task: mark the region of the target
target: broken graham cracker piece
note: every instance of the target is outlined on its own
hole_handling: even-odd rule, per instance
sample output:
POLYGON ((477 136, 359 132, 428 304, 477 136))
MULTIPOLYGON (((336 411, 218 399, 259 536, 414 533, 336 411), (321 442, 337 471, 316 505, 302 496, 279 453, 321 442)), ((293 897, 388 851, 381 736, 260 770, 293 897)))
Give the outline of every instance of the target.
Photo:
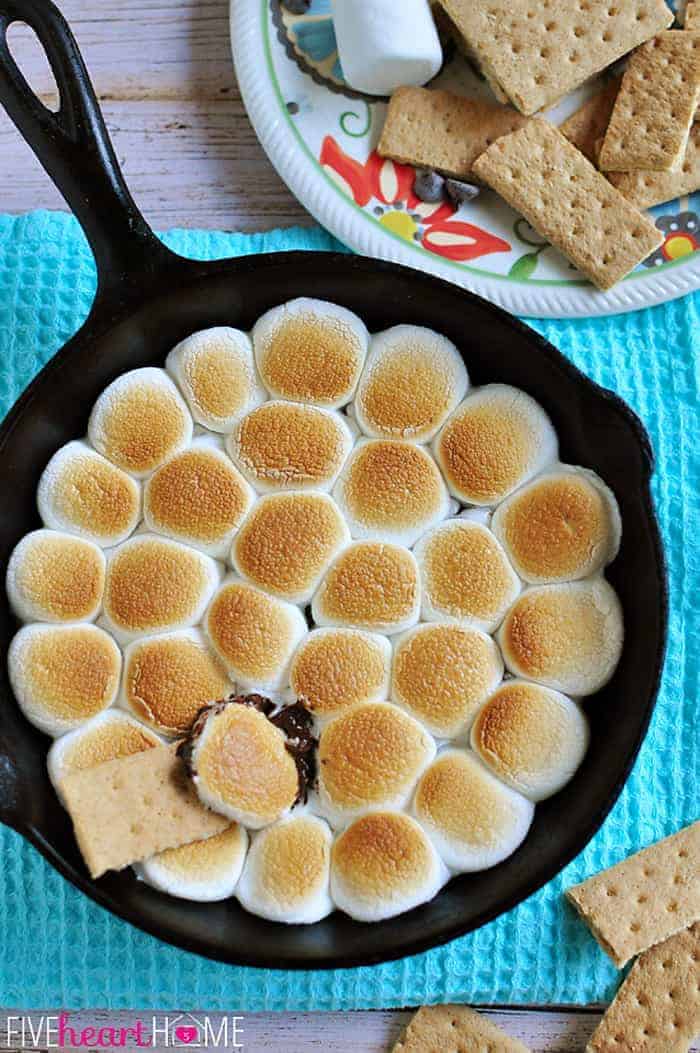
POLYGON ((700 1032, 700 924, 696 924, 642 954, 636 961, 586 1048, 587 1053, 686 1053, 694 1036, 700 1032))
POLYGON ((380 155, 402 163, 439 171, 457 179, 471 179, 473 162, 496 139, 519 128, 527 119, 512 108, 456 95, 446 91, 425 89, 418 87, 402 87, 397 90, 391 98, 383 131, 377 148, 380 155))
POLYGON ((494 189, 540 233, 564 253, 579 270, 601 289, 608 289, 663 243, 663 235, 651 222, 628 202, 553 125, 540 119, 531 121, 521 129, 500 139, 476 160, 474 167, 475 173, 494 189))
POLYGON ((687 0, 684 19, 684 30, 691 31, 700 30, 700 0, 687 0))
POLYGON ((78 845, 92 877, 97 878, 108 870, 118 870, 170 848, 174 848, 218 834, 230 825, 230 820, 207 809, 199 800, 180 759, 176 754, 177 742, 113 760, 89 769, 68 774, 60 784, 67 809, 72 819, 78 845))
POLYGON ((581 105, 576 111, 558 127, 561 132, 591 163, 597 166, 599 143, 606 131, 621 82, 621 78, 615 78, 608 83, 606 87, 581 105))
POLYGON ((393 1048, 392 1053, 486 1053, 530 1053, 521 1042, 511 1038, 482 1015, 464 1006, 448 1005, 440 1006, 422 1007, 411 1020, 404 1035, 393 1048))
POLYGON ((663 32, 638 49, 628 62, 599 156, 599 167, 605 171, 659 170, 666 171, 681 165, 700 95, 700 33, 674 31, 663 32))
POLYGON ((608 173, 609 180, 630 202, 640 209, 646 209, 694 192, 700 188, 700 124, 696 123, 691 130, 684 160, 680 168, 666 172, 642 171, 623 173, 608 173))
POLYGON ((637 955, 700 920, 700 821, 633 855, 615 866, 567 890, 566 895, 590 928, 597 941, 619 968, 637 955))
POLYGON ((550 105, 631 50, 672 24, 673 13, 662 0, 617 0, 613 5, 607 0, 549 0, 546 4, 537 0, 439 0, 455 28, 461 36, 464 49, 478 65, 498 96, 505 94, 522 113, 530 115, 550 105))

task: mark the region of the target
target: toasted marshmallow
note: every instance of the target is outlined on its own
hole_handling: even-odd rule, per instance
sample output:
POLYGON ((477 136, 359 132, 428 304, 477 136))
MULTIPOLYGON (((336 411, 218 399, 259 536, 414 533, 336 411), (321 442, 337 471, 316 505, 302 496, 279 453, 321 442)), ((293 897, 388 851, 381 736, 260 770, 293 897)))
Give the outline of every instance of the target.
POLYGON ((161 745, 161 738, 129 715, 111 707, 95 716, 81 727, 62 736, 54 741, 47 755, 48 774, 57 794, 61 799, 61 783, 64 777, 70 773, 88 769, 111 760, 130 755, 161 745))
POLYGON ((231 556, 234 567, 242 577, 270 593, 294 603, 304 604, 309 602, 322 577, 334 558, 350 540, 349 531, 334 501, 326 494, 311 491, 269 494, 259 500, 245 521, 233 543, 231 556))
POLYGON ((589 726, 583 711, 567 696, 538 684, 520 680, 507 680, 492 696, 481 709, 472 727, 471 744, 477 754, 501 780, 534 802, 539 802, 558 792, 573 776, 582 762, 589 744, 589 726))
POLYGON ((259 688, 265 690, 278 690, 288 683, 289 662, 296 648, 307 632, 306 622, 299 608, 269 595, 252 585, 229 576, 213 599, 205 619, 205 627, 212 646, 234 680, 243 688, 259 688))
POLYGON ((47 527, 75 534, 104 548, 112 547, 124 541, 136 528, 141 516, 141 493, 139 483, 81 441, 73 441, 60 448, 51 459, 42 474, 37 491, 37 503, 40 516, 47 527))
POLYGON ((154 888, 175 897, 200 902, 216 902, 232 897, 237 886, 242 871, 248 845, 248 836, 244 828, 233 822, 230 827, 210 838, 167 850, 143 862, 135 864, 133 868, 139 878, 154 888))
POLYGON ((334 490, 334 496, 347 520, 353 537, 393 541, 410 547, 426 530, 446 517, 450 510, 450 499, 437 466, 428 452, 420 446, 395 440, 365 440, 359 444, 351 455, 334 490))
POLYGON ((131 371, 120 376, 107 387, 96 401, 89 420, 88 433, 89 440, 97 451, 120 468, 138 478, 148 475, 178 451, 188 445, 192 436, 193 424, 188 408, 174 383, 162 369, 148 367, 131 371))
POLYGON ((579 582, 532 587, 524 592, 508 613, 498 633, 498 638, 507 668, 515 675, 540 682, 556 690, 577 696, 593 694, 608 682, 616 669, 622 650, 624 631, 622 611, 618 597, 610 585, 602 578, 594 578, 579 582))
POLYGON ((323 820, 309 814, 284 819, 262 830, 254 836, 243 873, 237 891, 237 897, 244 908, 254 914, 275 921, 291 924, 308 924, 321 920, 334 910, 329 891, 330 856, 332 837, 330 829, 323 820))
POLYGON ((451 493, 464 503, 480 506, 496 505, 556 458, 558 447, 557 436, 549 419, 539 404, 522 390, 502 384, 491 384, 473 391, 452 414, 434 442, 434 452, 451 493))
POLYGON ((227 433, 243 415, 264 400, 265 394, 257 376, 251 342, 248 335, 239 330, 221 326, 196 332, 179 343, 166 357, 165 368, 178 385, 186 400, 193 418, 197 423, 214 432, 227 433))
POLYGON ((487 526, 470 518, 459 517, 441 524, 421 538, 413 551, 419 566, 422 586, 422 617, 428 621, 448 620, 490 633, 496 629, 520 592, 520 582, 502 547, 487 526))
POLYGON ((199 797, 206 806, 252 829, 257 829, 275 822, 289 812, 298 798, 300 785, 296 763, 288 750, 286 736, 262 712, 252 706, 233 702, 211 709, 204 719, 200 718, 194 728, 188 766, 199 797))
POLYGON ((144 484, 144 519, 148 529, 192 546, 216 558, 228 557, 232 539, 255 500, 253 490, 215 441, 203 437, 167 461, 144 484))
POLYGON ((491 637, 477 630, 454 624, 423 624, 412 629, 397 640, 392 664, 391 697, 395 703, 405 708, 439 738, 452 738, 465 732, 471 724, 480 704, 490 695, 503 678, 503 664, 499 650, 491 637))
POLYGON ((436 754, 435 741, 417 721, 392 704, 379 702, 357 705, 336 717, 321 730, 318 749, 318 799, 320 809, 334 826, 339 826, 371 808, 381 807, 402 809, 409 801, 417 780, 436 754))
POLYGON ((404 814, 387 811, 369 813, 358 819, 335 839, 331 855, 331 895, 338 908, 359 921, 374 922, 400 914, 433 898, 447 879, 447 871, 426 834, 415 820, 404 814))
POLYGON ((428 834, 446 865, 454 871, 471 872, 490 868, 503 861, 517 849, 528 833, 534 814, 534 805, 520 794, 505 786, 468 750, 448 749, 441 753, 420 779, 414 802, 415 815, 428 834))
POLYGON ((433 437, 467 392, 469 380, 462 356, 451 341, 430 329, 409 325, 399 325, 373 337, 369 353, 353 406, 354 415, 362 431, 367 435, 378 438, 410 439, 419 442, 427 442, 433 437))
POLYGON ((612 561, 618 552, 621 534, 621 519, 616 499, 610 490, 596 474, 588 470, 562 465, 553 471, 542 475, 513 494, 496 509, 492 521, 492 529, 503 544, 516 571, 527 582, 537 584, 579 579, 590 576, 612 561))
POLYGON ((12 552, 7 566, 6 587, 10 604, 16 616, 23 621, 70 622, 91 621, 96 617, 101 607, 104 588, 106 560, 103 551, 93 543, 69 534, 45 530, 37 530, 24 536, 12 552))
POLYGON ((199 622, 221 578, 221 568, 212 558, 170 539, 145 533, 137 535, 113 550, 108 561, 104 600, 103 621, 120 643, 161 631, 189 627, 199 622))
POLYGON ((349 546, 332 564, 313 599, 312 610, 313 620, 320 626, 354 627, 391 635, 409 628, 418 621, 421 600, 418 568, 413 554, 401 546, 371 541, 359 541, 349 546))
POLYGON ((110 635, 94 625, 51 625, 31 624, 21 629, 12 640, 8 653, 8 672, 13 691, 20 708, 29 721, 42 731, 54 737, 75 729, 111 705, 117 696, 121 667, 121 652, 110 635))
POLYGON ((274 308, 260 318, 253 329, 252 336, 256 362, 265 387, 273 397, 333 408, 337 408, 349 402, 355 390, 367 353, 369 335, 362 321, 353 313, 338 305, 314 299, 300 298, 274 308))
POLYGON ((183 735, 189 731, 196 716, 203 706, 226 697, 231 693, 232 685, 223 666, 210 649, 204 636, 198 629, 187 629, 132 641, 124 651, 124 668, 120 692, 120 705, 132 712, 138 719, 161 734, 171 737, 183 735))
POLYGON ((388 697, 391 659, 391 645, 386 637, 359 630, 326 628, 313 630, 301 644, 295 654, 290 669, 290 682, 292 691, 321 722, 354 704, 380 701, 388 697))
POLYGON ((227 440, 227 449, 234 462, 253 487, 262 493, 284 490, 330 490, 353 446, 354 436, 346 418, 338 412, 292 402, 273 400, 258 407, 241 420, 227 440))

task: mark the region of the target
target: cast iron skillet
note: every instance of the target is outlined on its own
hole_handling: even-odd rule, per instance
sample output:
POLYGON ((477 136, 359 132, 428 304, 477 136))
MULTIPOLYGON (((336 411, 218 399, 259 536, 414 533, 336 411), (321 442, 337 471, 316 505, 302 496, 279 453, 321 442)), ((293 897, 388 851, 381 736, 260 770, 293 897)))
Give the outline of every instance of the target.
POLYGON ((91 404, 107 384, 129 368, 162 363, 168 350, 188 333, 220 323, 247 328, 267 309, 294 296, 310 295, 335 301, 359 313, 373 331, 402 322, 428 325, 446 334, 462 349, 473 382, 501 381, 524 388, 546 408, 559 432, 563 459, 596 469, 613 488, 620 503, 624 527, 623 547, 609 575, 624 605, 627 643, 614 680, 586 705, 592 724, 592 745, 581 770, 565 790, 538 808, 530 837, 511 859, 489 872, 456 879, 430 903, 399 918, 372 925, 354 923, 339 913, 310 927, 276 925, 247 914, 234 901, 204 906, 169 898, 136 881, 130 872, 90 881, 77 850, 69 821, 47 780, 45 758, 49 740, 23 720, 6 678, 4 654, 15 627, 3 593, 0 603, 0 818, 27 838, 68 880, 107 909, 170 943, 224 961, 268 967, 319 968, 374 963, 422 951, 470 931, 516 905, 548 881, 585 847, 617 798, 640 748, 654 704, 663 658, 667 611, 663 555, 649 492, 652 454, 640 421, 617 397, 591 383, 540 337, 496 307, 445 282, 399 266, 341 254, 289 253, 209 263, 190 262, 168 251, 146 226, 124 183, 76 43, 58 10, 45 0, 0 0, 0 100, 68 201, 86 233, 98 265, 98 290, 92 310, 80 332, 51 360, 11 411, 0 431, 0 560, 3 565, 18 538, 39 525, 34 496, 41 470, 59 445, 84 434, 91 404), (6 41, 7 26, 18 19, 34 28, 50 60, 61 95, 61 110, 54 116, 35 97, 10 56, 6 41))

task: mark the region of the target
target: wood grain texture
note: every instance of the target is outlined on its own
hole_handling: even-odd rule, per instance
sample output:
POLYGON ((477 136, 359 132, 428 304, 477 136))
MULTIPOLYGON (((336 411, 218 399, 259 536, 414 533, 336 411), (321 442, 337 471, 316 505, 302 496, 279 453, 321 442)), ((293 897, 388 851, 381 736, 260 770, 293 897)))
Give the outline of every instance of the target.
MULTIPOLYGON (((312 222, 310 216, 289 192, 268 161, 247 118, 235 79, 230 52, 227 0, 182 0, 177 4, 161 0, 62 0, 61 8, 70 23, 91 74, 118 155, 134 197, 150 223, 157 229, 180 227, 251 231, 312 222)), ((65 208, 65 204, 5 114, 0 109, 0 211, 18 213, 37 208, 65 208)), ((12 51, 35 89, 48 103, 52 98, 52 78, 31 33, 18 25, 11 32, 12 51)))
MULTIPOLYGON (((413 1010, 333 1013, 285 1014, 245 1014, 237 1023, 245 1053, 389 1053, 413 1014, 413 1010)), ((601 1017, 601 1010, 555 1009, 500 1009, 483 1010, 490 1020, 511 1036, 520 1040, 535 1053, 582 1053, 601 1017)), ((86 1010, 70 1014, 70 1025, 74 1028, 126 1027, 141 1019, 145 1030, 152 1026, 152 1014, 142 1012, 86 1010)), ((170 1027, 176 1027, 178 1012, 158 1013, 158 1026, 162 1028, 167 1022, 170 1027)), ((0 1009, 0 1039, 4 1040, 6 1015, 21 1013, 16 1009, 0 1009)), ((222 1014, 208 1014, 212 1034, 219 1034, 222 1014)), ((33 1011, 33 1019, 59 1012, 53 1009, 33 1011)), ((700 1053, 700 1044, 691 1043, 690 1053, 700 1053)), ((6 1045, 2 1046, 23 1053, 26 1047, 6 1045)), ((204 1014, 194 1012, 194 1016, 201 1022, 204 1014)), ((125 1049, 132 1050, 137 1048, 133 1042, 125 1049)), ((230 1015, 239 1015, 232 1005, 230 1015)), ((158 1049, 165 1048, 164 1044, 157 1042, 158 1049)), ((227 1050, 237 1048, 229 1044, 227 1050)))

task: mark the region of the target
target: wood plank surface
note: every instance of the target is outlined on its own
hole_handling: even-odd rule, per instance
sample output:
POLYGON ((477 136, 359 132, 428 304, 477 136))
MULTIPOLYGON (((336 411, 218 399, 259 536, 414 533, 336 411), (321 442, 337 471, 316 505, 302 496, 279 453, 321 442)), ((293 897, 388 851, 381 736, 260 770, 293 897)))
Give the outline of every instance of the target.
MULTIPOLYGON (((232 1006, 223 1031, 224 1016, 214 1013, 208 1015, 208 1034, 222 1038, 218 1048, 242 1049, 248 1053, 389 1053, 413 1014, 413 1010, 330 1013, 239 1014, 232 1006)), ((601 1010, 561 1009, 502 1009, 481 1010, 508 1034, 521 1040, 535 1053, 582 1053, 601 1016, 601 1010)), ((133 1026, 138 1019, 143 1022, 144 1034, 151 1035, 154 1014, 142 1012, 86 1010, 70 1014, 70 1026, 74 1029, 133 1026)), ((169 1048, 171 1042, 159 1036, 173 1032, 178 1023, 200 1024, 200 1035, 204 1030, 204 1014, 195 1012, 157 1014, 156 1049, 169 1048)), ((3 1047, 21 1053, 30 1047, 17 1044, 5 1045, 6 1017, 21 1012, 14 1009, 0 1009, 0 1042, 3 1047)), ((39 1027, 41 1019, 57 1015, 57 1009, 32 1012, 35 1030, 39 1027)), ((133 1040, 123 1047, 129 1051, 138 1048, 133 1040)), ((690 1053, 698 1053, 700 1046, 696 1042, 690 1046, 690 1053)), ((13 1033, 17 1035, 19 1025, 13 1020, 13 1033)), ((217 1048, 209 1041, 209 1049, 217 1048)), ((204 1048, 193 1044, 190 1048, 204 1048)))
MULTIPOLYGON (((227 0, 184 0, 175 4, 159 0, 60 0, 60 6, 70 23, 91 74, 118 155, 134 197, 150 223, 158 229, 180 227, 251 231, 313 222, 271 167, 246 116, 231 62, 227 0)), ((66 208, 63 201, 5 114, 0 109, 0 212, 19 213, 36 208, 66 208)), ((48 102, 52 100, 52 78, 31 33, 16 25, 10 35, 12 51, 35 90, 48 102)))

